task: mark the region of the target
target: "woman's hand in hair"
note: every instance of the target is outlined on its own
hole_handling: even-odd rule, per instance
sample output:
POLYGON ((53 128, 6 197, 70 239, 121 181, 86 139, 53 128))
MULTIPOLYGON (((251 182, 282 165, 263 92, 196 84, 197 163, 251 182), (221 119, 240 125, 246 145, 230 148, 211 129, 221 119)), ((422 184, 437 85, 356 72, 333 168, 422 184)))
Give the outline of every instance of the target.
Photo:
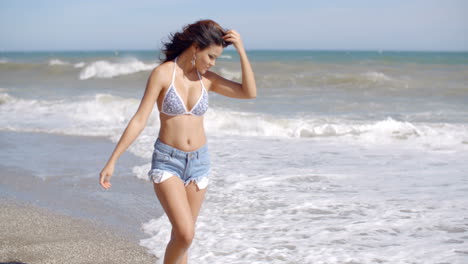
POLYGON ((244 49, 240 34, 236 31, 231 29, 230 31, 229 29, 223 37, 224 40, 228 42, 231 42, 238 51, 244 49))

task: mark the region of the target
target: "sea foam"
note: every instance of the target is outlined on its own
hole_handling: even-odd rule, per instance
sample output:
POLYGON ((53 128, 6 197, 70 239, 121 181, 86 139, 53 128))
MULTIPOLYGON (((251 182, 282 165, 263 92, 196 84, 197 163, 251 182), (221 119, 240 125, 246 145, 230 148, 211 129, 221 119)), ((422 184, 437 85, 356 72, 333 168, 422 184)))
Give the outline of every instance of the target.
MULTIPOLYGON (((414 123, 389 117, 383 120, 366 120, 362 121, 338 118, 302 117, 281 118, 265 114, 232 111, 215 107, 211 107, 206 115, 205 126, 207 133, 211 134, 232 135, 252 137, 307 138, 323 141, 330 141, 349 142, 357 144, 405 144, 409 143, 431 148, 468 147, 462 142, 468 142, 468 128, 462 124, 432 123, 414 123)), ((23 99, 14 97, 7 93, 0 93, 1 116, 0 129, 5 129, 19 131, 38 131, 48 133, 58 133, 76 135, 102 135, 112 137, 116 136, 116 131, 120 131, 134 115, 139 104, 139 99, 121 97, 108 94, 97 94, 90 98, 83 98, 79 100, 51 100, 23 99)), ((155 106, 149 125, 155 128, 159 126, 158 110, 155 106)))
POLYGON ((85 64, 84 62, 78 62, 80 63, 75 63, 74 66, 76 68, 82 68, 86 65, 85 64))
POLYGON ((62 60, 56 59, 51 59, 53 60, 49 60, 48 64, 51 66, 55 66, 70 65, 70 63, 62 60))
POLYGON ((143 62, 136 59, 131 59, 124 62, 111 62, 103 60, 96 61, 89 64, 83 69, 81 71, 79 75, 79 80, 86 80, 92 78, 111 78, 116 76, 125 75, 136 73, 142 71, 149 71, 155 68, 159 64, 147 64, 143 62))
MULTIPOLYGON (((444 158, 446 162, 452 162, 450 155, 415 149, 410 145, 404 148, 384 148, 380 146, 358 147, 346 144, 328 144, 321 142, 285 139, 271 140, 218 137, 212 137, 210 144, 213 154, 213 166, 212 183, 197 221, 197 231, 188 256, 200 263, 367 263, 385 262, 394 263, 419 263, 418 261, 459 263, 463 256, 455 251, 463 248, 467 230, 463 218, 455 215, 468 205, 464 200, 455 198, 463 193, 463 186, 453 188, 454 193, 447 194, 438 185, 449 182, 461 182, 462 178, 457 168, 433 166, 434 161, 444 158), (434 176, 448 174, 444 179, 434 176)), ((165 247, 170 238, 171 226, 167 216, 163 216, 146 221, 142 226, 148 236, 139 243, 151 253, 162 259, 165 247)))
POLYGON ((241 73, 242 72, 232 71, 226 70, 225 68, 221 68, 220 71, 220 73, 224 78, 232 80, 240 80, 242 76, 241 73))

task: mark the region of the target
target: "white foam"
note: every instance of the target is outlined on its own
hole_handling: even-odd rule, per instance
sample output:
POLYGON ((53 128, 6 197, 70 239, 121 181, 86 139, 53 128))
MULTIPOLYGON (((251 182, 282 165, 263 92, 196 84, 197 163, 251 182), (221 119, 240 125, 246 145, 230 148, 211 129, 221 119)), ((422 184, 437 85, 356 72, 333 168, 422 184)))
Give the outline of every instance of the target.
POLYGON ((389 81, 393 80, 393 79, 381 72, 367 72, 360 75, 367 79, 373 82, 382 82, 389 81))
POLYGON ((207 114, 206 125, 208 131, 215 134, 223 134, 249 136, 266 136, 294 138, 324 138, 324 140, 332 140, 331 138, 342 141, 355 142, 361 144, 406 144, 408 141, 422 146, 426 146, 434 148, 459 146, 463 141, 468 141, 468 129, 465 125, 461 125, 440 123, 433 124, 429 123, 421 123, 416 125, 405 121, 398 121, 389 117, 385 120, 377 121, 359 121, 339 119, 299 118, 282 119, 277 117, 259 114, 236 112, 217 109, 216 110, 210 109, 207 114))
POLYGON ((93 62, 89 64, 83 69, 81 71, 79 77, 80 80, 84 80, 92 78, 111 78, 116 76, 125 75, 136 73, 142 71, 149 71, 155 68, 159 64, 147 64, 140 61, 136 59, 129 59, 129 60, 122 62, 115 63, 103 60, 93 62))
MULTIPOLYGON (((151 168, 151 164, 149 163, 139 166, 136 166, 132 168, 132 172, 137 178, 148 181, 148 177, 147 174, 148 172, 151 168)), ((144 157, 148 157, 148 154, 147 156, 144 157)), ((140 154, 141 156, 141 153, 140 154)))
POLYGON ((85 64, 84 62, 81 62, 74 64, 74 67, 77 68, 82 68, 86 65, 85 64))
POLYGON ((230 55, 222 55, 218 58, 225 59, 232 59, 232 56, 230 55))
MULTIPOLYGON (((211 107, 206 115, 205 126, 208 134, 231 135, 254 137, 303 138, 311 138, 322 141, 351 143, 361 145, 396 145, 413 144, 423 148, 436 149, 467 148, 468 136, 468 126, 461 124, 431 123, 413 123, 395 120, 390 117, 384 120, 376 121, 361 121, 332 118, 327 119, 310 117, 284 118, 257 113, 237 112, 211 107)), ((93 97, 70 101, 64 100, 27 100, 15 98, 7 93, 0 93, 1 111, 0 129, 5 129, 19 131, 42 131, 48 133, 57 133, 79 135, 96 135, 115 136, 116 131, 123 128, 135 113, 139 103, 139 99, 129 99, 107 94, 98 94, 93 97)), ((153 108, 154 113, 149 123, 152 128, 159 126, 156 107, 153 108)))
POLYGON ((70 63, 68 62, 57 59, 51 59, 53 60, 49 60, 48 64, 51 66, 57 66, 66 65, 70 65, 70 63))
POLYGON ((139 101, 135 99, 127 99, 107 94, 97 94, 91 99, 87 99, 71 101, 63 100, 28 100, 16 98, 7 94, 2 94, 2 98, 7 98, 6 102, 1 105, 0 117, 1 115, 0 129, 8 128, 9 130, 20 131, 34 131, 50 133, 57 133, 73 135, 104 135, 108 136, 113 135, 113 131, 122 127, 131 117, 138 105, 139 101))
MULTIPOLYGON (((463 250, 468 230, 465 219, 458 214, 468 208, 468 204, 463 196, 463 176, 460 170, 468 165, 455 165, 463 159, 452 155, 415 150, 410 147, 386 149, 379 146, 368 148, 357 148, 346 145, 329 145, 311 141, 294 141, 290 139, 266 140, 219 137, 211 137, 210 144, 213 160, 214 175, 197 223, 195 239, 190 250, 189 259, 202 263, 385 263, 462 263, 463 255, 455 252, 463 250), (430 164, 441 158, 455 166, 436 167, 430 164), (448 194, 443 184, 462 185, 448 194), (440 175, 447 175, 443 180, 440 175)), ((149 238, 140 240, 140 245, 148 248, 149 252, 162 259, 165 247, 169 239, 171 227, 166 215, 149 221, 142 225, 149 238)))
MULTIPOLYGON (((7 93, 0 93, 0 105, 6 103, 10 102, 14 99, 7 93)), ((7 89, 0 88, 0 91, 3 91, 7 89)))
POLYGON ((225 68, 221 68, 220 71, 220 75, 227 79, 234 80, 240 80, 242 76, 241 73, 242 72, 232 71, 226 70, 225 68))
MULTIPOLYGON (((0 130, 5 130, 23 132, 32 132, 71 135, 88 136, 103 136, 107 137, 114 142, 118 141, 125 128, 135 113, 140 103, 138 99, 120 97, 108 94, 97 94, 91 98, 87 97, 79 99, 74 98, 71 100, 29 100, 16 98, 6 93, 0 93, 0 130)), ((152 145, 159 125, 159 117, 156 110, 149 116, 148 125, 138 139, 140 143, 134 144, 130 147, 129 151, 139 156, 146 157, 150 155, 151 151, 147 146, 152 145)))
MULTIPOLYGON (((390 87, 395 88, 408 87, 407 81, 391 77, 383 72, 373 71, 367 71, 369 72, 353 73, 336 73, 328 74, 321 78, 315 78, 319 81, 325 81, 326 84, 339 85, 351 85, 359 87, 366 87, 373 88, 381 86, 386 88, 390 87)), ((314 80, 311 81, 315 82, 314 80)))

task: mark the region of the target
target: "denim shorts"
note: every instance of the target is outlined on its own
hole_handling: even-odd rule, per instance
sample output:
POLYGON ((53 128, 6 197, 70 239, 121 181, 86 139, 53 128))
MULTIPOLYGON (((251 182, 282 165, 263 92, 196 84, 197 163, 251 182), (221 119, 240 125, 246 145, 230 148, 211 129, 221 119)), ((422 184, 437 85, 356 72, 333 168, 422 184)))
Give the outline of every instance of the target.
POLYGON ((187 186, 191 181, 195 182, 199 189, 203 189, 207 187, 209 181, 208 177, 211 171, 210 162, 210 157, 207 144, 194 151, 188 152, 183 151, 161 142, 158 137, 154 145, 154 151, 152 157, 152 162, 150 171, 148 171, 148 176, 149 180, 158 183, 162 182, 173 176, 176 176, 183 181, 184 185, 187 186))

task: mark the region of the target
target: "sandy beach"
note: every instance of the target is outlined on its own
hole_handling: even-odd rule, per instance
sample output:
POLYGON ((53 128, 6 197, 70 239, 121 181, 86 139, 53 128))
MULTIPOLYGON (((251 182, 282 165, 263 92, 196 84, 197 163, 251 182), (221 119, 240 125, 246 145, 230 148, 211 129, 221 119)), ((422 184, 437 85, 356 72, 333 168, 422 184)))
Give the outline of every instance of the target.
POLYGON ((108 152, 114 145, 98 138, 91 138, 68 136, 57 136, 46 134, 0 132, 0 161, 0 263, 154 263, 157 259, 148 253, 146 248, 139 246, 139 240, 145 237, 140 225, 155 215, 159 215, 158 205, 150 186, 145 182, 129 175, 128 163, 134 164, 136 159, 127 153, 122 158, 114 178, 115 188, 105 192, 98 184, 98 173, 104 156, 98 152, 108 152), (65 158, 61 158, 65 153, 74 153, 78 155, 69 155, 65 158), (14 142, 22 142, 21 147, 15 147, 14 142), (92 145, 101 151, 89 150, 92 145), (137 194, 129 198, 125 198, 133 193, 137 194))
POLYGON ((138 246, 137 242, 128 237, 115 233, 115 231, 93 222, 74 218, 27 204, 3 198, 0 202, 0 227, 1 231, 0 240, 0 263, 32 263, 36 264, 47 263, 154 263, 156 258, 147 253, 145 248, 138 246))

